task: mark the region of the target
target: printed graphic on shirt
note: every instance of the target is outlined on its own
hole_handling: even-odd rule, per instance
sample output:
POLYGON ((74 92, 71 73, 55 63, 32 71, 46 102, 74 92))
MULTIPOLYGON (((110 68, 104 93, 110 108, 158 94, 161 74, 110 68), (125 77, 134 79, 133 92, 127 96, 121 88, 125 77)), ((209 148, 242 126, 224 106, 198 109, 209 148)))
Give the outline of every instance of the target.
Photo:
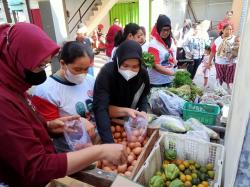
POLYGON ((170 55, 168 51, 164 54, 164 59, 161 63, 162 66, 169 66, 170 65, 169 60, 170 55))
POLYGON ((93 113, 93 101, 91 99, 87 99, 85 102, 85 104, 82 102, 77 102, 75 106, 77 113, 78 114, 82 117, 86 118, 87 120, 92 121, 94 120, 94 116, 90 114, 93 113))

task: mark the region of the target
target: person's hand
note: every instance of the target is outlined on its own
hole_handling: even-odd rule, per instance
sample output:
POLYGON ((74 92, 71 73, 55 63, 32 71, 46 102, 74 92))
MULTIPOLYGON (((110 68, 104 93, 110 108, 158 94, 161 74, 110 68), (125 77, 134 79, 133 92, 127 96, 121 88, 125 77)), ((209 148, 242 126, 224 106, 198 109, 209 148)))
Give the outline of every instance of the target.
POLYGON ((135 118, 139 115, 139 116, 143 116, 142 115, 138 110, 135 110, 130 108, 126 108, 126 112, 128 117, 130 117, 134 119, 135 118))
POLYGON ((138 113, 138 116, 140 116, 146 119, 147 119, 147 113, 143 111, 142 111, 138 113))
POLYGON ((65 131, 74 131, 74 129, 70 128, 65 126, 65 123, 66 121, 79 120, 80 116, 68 116, 64 117, 58 118, 57 119, 50 121, 47 122, 48 131, 55 134, 60 134, 64 132, 65 131))
POLYGON ((88 133, 91 138, 95 136, 95 126, 90 122, 86 119, 85 118, 81 118, 82 123, 83 122, 88 133))
POLYGON ((126 147, 124 145, 120 144, 103 144, 102 146, 101 144, 102 151, 103 159, 108 161, 116 165, 119 165, 127 163, 127 154, 126 147))

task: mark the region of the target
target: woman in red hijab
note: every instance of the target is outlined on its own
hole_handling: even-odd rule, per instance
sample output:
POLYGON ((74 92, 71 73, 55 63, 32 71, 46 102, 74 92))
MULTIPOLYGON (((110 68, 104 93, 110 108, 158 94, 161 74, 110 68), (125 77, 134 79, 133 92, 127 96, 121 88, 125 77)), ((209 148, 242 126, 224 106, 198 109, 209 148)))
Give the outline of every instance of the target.
POLYGON ((46 122, 40 117, 30 105, 25 96, 26 90, 32 86, 40 84, 46 80, 45 67, 51 61, 51 57, 58 52, 59 48, 41 29, 34 25, 26 23, 18 23, 12 26, 6 25, 0 25, 0 67, 1 71, 0 76, 0 138, 0 181, 10 186, 29 187, 41 187, 46 185, 50 180, 68 175, 78 171, 97 160, 106 159, 114 163, 119 164, 124 163, 127 157, 122 145, 112 144, 106 144, 93 146, 74 152, 60 154, 56 154, 48 132, 52 135, 56 133, 62 133, 64 129, 64 121, 74 119, 78 117, 68 117, 46 122))

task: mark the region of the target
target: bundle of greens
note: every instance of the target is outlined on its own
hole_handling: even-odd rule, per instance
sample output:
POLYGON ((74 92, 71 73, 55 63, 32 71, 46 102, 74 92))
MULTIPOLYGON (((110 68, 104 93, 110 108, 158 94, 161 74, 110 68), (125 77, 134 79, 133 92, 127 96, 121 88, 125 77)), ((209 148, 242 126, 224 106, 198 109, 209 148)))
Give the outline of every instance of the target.
POLYGON ((192 84, 192 80, 190 76, 191 76, 189 72, 185 70, 181 70, 183 71, 177 71, 173 80, 173 83, 174 87, 178 88, 179 87, 185 85, 190 85, 192 84))
POLYGON ((154 63, 154 59, 155 60, 153 55, 149 53, 145 52, 143 54, 143 61, 146 67, 151 68, 153 68, 154 63))
POLYGON ((182 86, 177 88, 173 87, 168 89, 169 91, 177 95, 185 100, 190 100, 191 98, 191 91, 192 93, 191 88, 189 85, 184 85, 182 86))

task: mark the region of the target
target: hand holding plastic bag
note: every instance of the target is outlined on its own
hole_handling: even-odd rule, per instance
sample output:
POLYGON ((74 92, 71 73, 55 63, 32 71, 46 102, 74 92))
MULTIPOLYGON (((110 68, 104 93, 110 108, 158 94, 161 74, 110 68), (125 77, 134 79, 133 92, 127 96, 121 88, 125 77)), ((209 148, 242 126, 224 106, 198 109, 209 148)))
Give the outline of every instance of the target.
POLYGON ((129 119, 124 125, 125 130, 127 135, 127 138, 129 142, 138 142, 143 143, 144 140, 146 136, 147 128, 147 123, 148 125, 147 119, 144 118, 140 116, 137 116, 137 117, 133 119, 134 118, 129 118, 129 119))
POLYGON ((82 121, 80 120, 71 120, 73 121, 69 121, 65 122, 65 125, 70 128, 75 130, 73 131, 65 131, 64 134, 66 141, 68 144, 71 150, 73 151, 82 149, 92 145, 90 138, 86 130, 82 121))

